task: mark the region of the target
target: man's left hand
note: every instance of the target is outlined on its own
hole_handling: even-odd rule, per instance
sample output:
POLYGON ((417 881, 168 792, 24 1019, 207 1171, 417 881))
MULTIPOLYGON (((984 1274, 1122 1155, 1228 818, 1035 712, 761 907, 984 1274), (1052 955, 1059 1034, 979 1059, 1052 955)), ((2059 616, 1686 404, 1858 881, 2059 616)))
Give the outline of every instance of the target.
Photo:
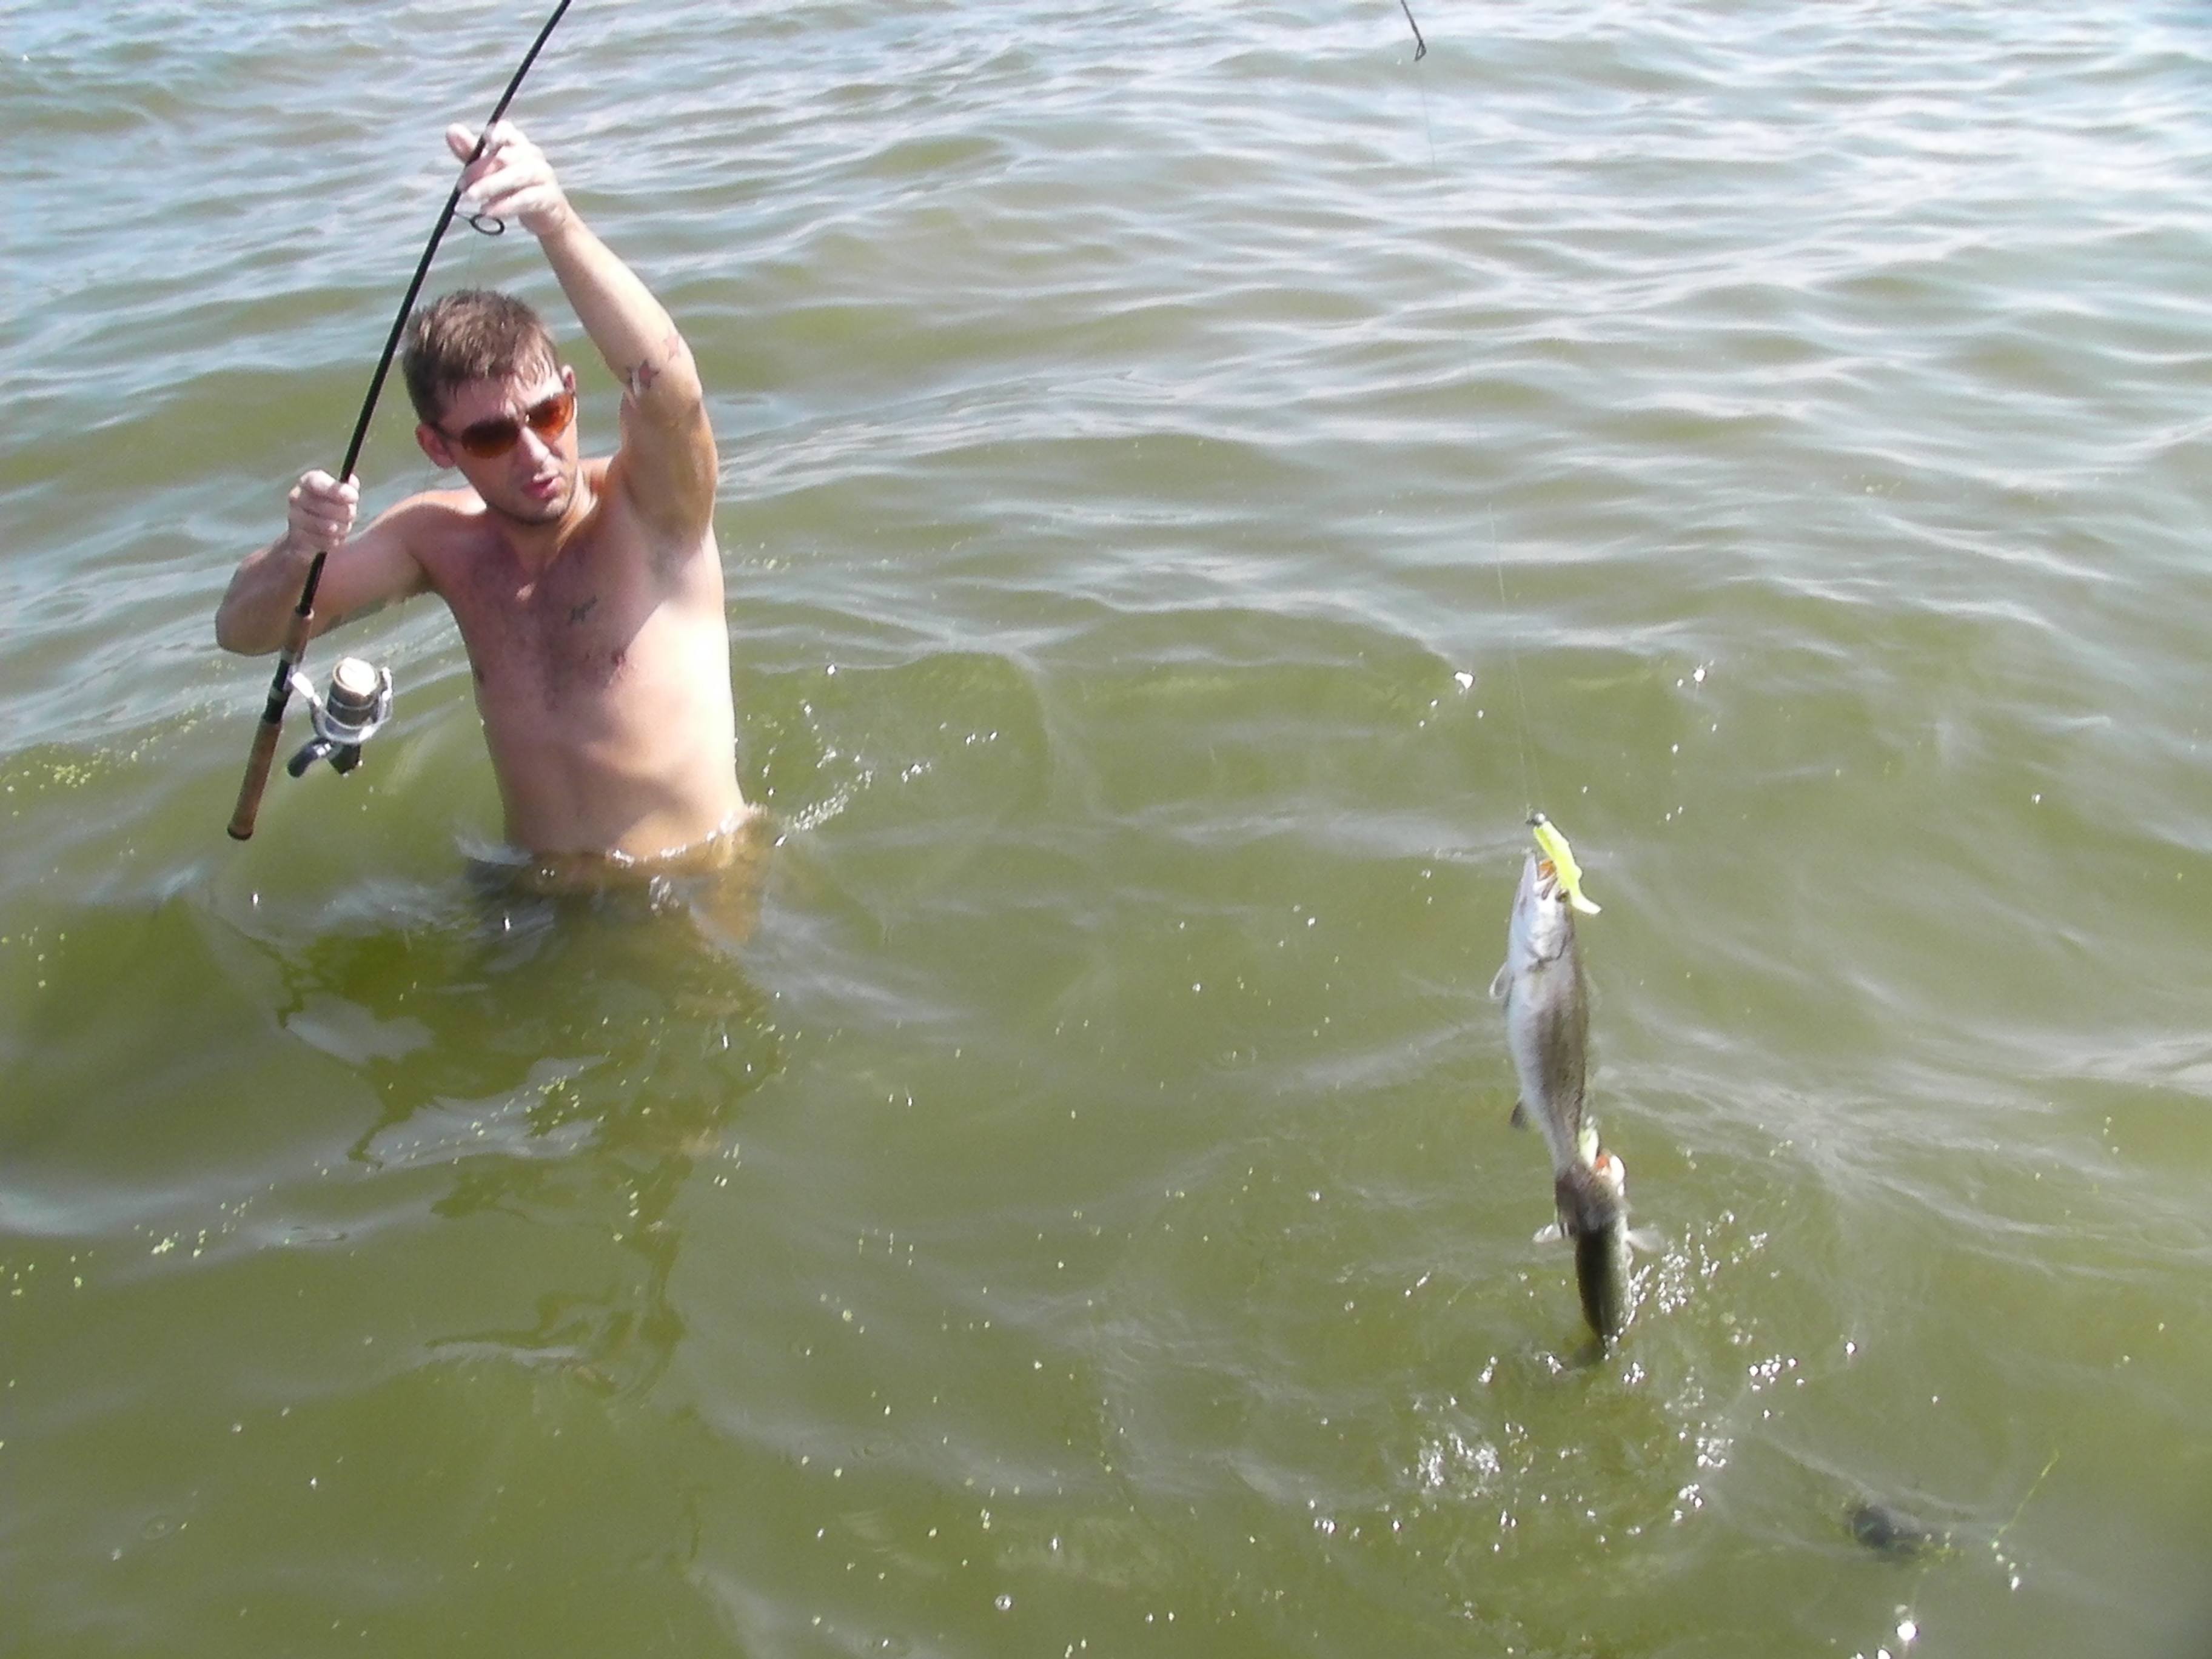
MULTIPOLYGON (((562 227, 572 216, 568 202, 544 154, 510 123, 502 121, 489 128, 483 155, 465 167, 461 176, 463 210, 501 219, 516 219, 532 234, 541 238, 562 227)), ((477 146, 477 133, 458 123, 447 130, 447 142, 455 158, 466 162, 477 146)))

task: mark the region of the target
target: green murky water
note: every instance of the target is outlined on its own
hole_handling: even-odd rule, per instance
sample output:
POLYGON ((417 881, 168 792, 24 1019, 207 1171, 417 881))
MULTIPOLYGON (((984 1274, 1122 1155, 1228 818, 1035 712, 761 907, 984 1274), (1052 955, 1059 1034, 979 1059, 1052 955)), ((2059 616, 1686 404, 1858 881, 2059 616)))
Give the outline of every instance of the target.
MULTIPOLYGON (((2038 1655, 2203 1653, 2212 1638, 2212 1329, 2211 757, 2203 527, 2212 411, 2212 27, 2186 7, 1419 6, 1425 59, 1395 7, 577 6, 516 107, 596 222, 683 319, 714 389, 743 780, 785 832, 749 939, 674 902, 489 900, 465 875, 498 823, 457 638, 429 605, 355 630, 399 679, 400 718, 354 779, 278 780, 252 844, 222 835, 267 673, 213 649, 209 617, 234 559, 274 532, 290 477, 334 461, 445 179, 436 129, 487 107, 538 19, 507 5, 4 7, 9 172, 0 601, 0 1647, 13 1654, 2038 1655), (1505 1127, 1512 1090, 1490 981, 1532 802, 1570 830, 1605 915, 1587 923, 1601 1116, 1654 1231, 1628 1340, 1590 1363, 1535 1141, 1505 1127), (1889 1559, 1845 1523, 1865 1500, 1948 1535, 1949 1548, 1889 1559)), ((460 237, 438 273, 558 302, 525 244, 460 237)), ((427 482, 390 408, 362 465, 373 506, 427 482)), ((586 364, 586 441, 612 432, 607 377, 586 364)))

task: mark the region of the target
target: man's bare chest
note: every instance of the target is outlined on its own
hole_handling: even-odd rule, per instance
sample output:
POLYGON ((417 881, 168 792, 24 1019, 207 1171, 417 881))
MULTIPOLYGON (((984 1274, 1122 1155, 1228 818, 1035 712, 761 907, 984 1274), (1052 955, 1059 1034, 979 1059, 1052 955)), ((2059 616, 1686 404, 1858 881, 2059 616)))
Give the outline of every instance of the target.
POLYGON ((454 560, 437 585, 463 634, 481 696, 497 700, 524 700, 550 708, 574 699, 601 698, 623 678, 635 641, 659 602, 630 562, 610 558, 597 546, 572 544, 540 570, 528 570, 500 548, 454 560))

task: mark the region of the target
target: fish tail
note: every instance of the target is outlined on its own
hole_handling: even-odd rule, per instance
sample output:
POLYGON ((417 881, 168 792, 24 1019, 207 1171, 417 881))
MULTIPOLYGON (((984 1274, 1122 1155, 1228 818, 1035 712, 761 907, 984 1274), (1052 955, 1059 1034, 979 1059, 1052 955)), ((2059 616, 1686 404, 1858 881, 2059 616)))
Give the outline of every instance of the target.
POLYGON ((1625 1327, 1627 1307, 1625 1236, 1626 1223, 1626 1204, 1618 1188, 1605 1182, 1588 1165, 1576 1164, 1555 1178, 1555 1197, 1562 1228, 1573 1238, 1578 1294, 1587 1322, 1601 1339, 1611 1341, 1625 1327))
POLYGON ((1587 1322, 1598 1336, 1608 1342, 1620 1335, 1626 1322, 1627 1300, 1626 1273, 1618 1240, 1601 1232, 1579 1234, 1575 1240, 1577 1291, 1587 1322))

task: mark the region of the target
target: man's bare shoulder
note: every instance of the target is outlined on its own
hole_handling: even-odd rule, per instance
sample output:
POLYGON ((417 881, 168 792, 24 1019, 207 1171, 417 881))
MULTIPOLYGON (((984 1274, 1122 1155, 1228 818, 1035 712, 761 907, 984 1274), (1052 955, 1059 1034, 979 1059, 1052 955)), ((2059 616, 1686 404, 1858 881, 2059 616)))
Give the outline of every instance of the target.
POLYGON ((424 490, 404 498, 380 514, 368 533, 376 541, 402 552, 420 574, 418 580, 432 590, 449 597, 453 576, 482 550, 489 538, 496 537, 483 503, 474 489, 465 487, 424 490))

